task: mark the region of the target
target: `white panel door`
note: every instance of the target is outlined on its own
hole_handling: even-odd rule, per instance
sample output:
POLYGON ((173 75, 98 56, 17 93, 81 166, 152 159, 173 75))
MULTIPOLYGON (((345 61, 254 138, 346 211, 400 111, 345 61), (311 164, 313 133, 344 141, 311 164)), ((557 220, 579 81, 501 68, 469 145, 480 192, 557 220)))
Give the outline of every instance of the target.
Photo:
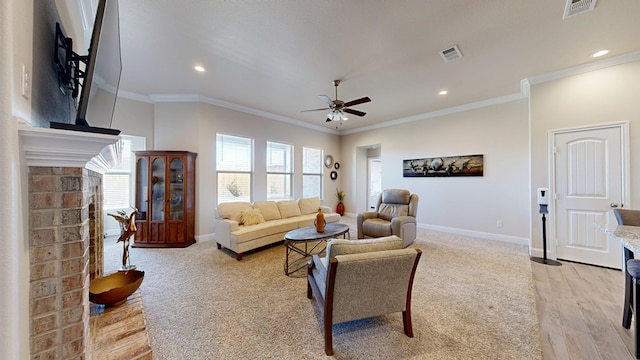
POLYGON ((556 231, 555 235, 557 243, 556 258, 619 269, 622 265, 622 247, 617 241, 608 239, 606 235, 596 229, 594 224, 605 224, 616 221, 610 209, 621 205, 623 200, 622 129, 618 126, 558 133, 554 135, 555 157, 555 187, 556 231))

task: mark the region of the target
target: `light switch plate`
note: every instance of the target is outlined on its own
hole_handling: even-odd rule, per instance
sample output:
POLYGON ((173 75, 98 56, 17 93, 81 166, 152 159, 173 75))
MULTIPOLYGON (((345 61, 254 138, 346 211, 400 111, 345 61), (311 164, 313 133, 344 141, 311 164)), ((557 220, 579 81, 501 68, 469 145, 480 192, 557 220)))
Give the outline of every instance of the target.
POLYGON ((29 72, 25 64, 22 64, 22 89, 21 93, 24 98, 28 100, 29 100, 30 96, 31 88, 31 80, 29 72))

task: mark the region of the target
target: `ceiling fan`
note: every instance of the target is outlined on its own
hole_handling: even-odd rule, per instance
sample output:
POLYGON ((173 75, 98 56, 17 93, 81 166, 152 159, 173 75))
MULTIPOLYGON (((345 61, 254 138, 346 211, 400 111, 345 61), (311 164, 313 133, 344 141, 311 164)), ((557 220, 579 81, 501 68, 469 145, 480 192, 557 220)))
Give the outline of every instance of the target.
POLYGON ((331 110, 327 115, 326 122, 348 120, 347 113, 362 117, 367 113, 352 109, 349 107, 372 101, 369 97, 365 97, 347 102, 338 99, 337 90, 339 83, 340 85, 341 80, 334 80, 333 83, 335 87, 335 100, 332 100, 329 96, 323 95, 318 95, 322 100, 327 103, 328 107, 316 109, 304 110, 302 112, 318 111, 331 110))

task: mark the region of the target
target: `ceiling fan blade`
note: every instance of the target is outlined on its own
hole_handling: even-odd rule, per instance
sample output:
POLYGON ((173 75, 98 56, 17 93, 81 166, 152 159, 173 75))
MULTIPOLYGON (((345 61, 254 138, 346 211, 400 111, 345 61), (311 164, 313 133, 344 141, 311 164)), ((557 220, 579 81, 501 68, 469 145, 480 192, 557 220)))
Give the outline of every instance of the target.
POLYGON ((372 100, 368 97, 364 97, 359 99, 351 101, 350 101, 344 104, 344 107, 348 107, 364 103, 369 102, 372 100))
POLYGON ((347 113, 353 114, 354 115, 359 116, 361 117, 366 115, 366 113, 361 111, 351 109, 347 108, 344 108, 343 111, 347 113))
POLYGON ((330 110, 332 109, 328 107, 326 108, 321 108, 315 109, 303 110, 300 112, 306 112, 319 111, 323 111, 330 110))
POLYGON ((322 100, 330 106, 333 107, 334 105, 334 104, 333 100, 329 97, 325 95, 318 95, 322 100))

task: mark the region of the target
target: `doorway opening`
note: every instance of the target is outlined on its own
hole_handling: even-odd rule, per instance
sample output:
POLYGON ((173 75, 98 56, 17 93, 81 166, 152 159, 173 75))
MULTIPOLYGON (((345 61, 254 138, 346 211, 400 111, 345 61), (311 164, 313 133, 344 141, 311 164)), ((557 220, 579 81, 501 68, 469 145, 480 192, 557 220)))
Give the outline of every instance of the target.
POLYGON ((378 157, 376 158, 368 158, 368 188, 367 207, 368 211, 372 211, 376 209, 378 198, 382 191, 382 160, 378 157))

